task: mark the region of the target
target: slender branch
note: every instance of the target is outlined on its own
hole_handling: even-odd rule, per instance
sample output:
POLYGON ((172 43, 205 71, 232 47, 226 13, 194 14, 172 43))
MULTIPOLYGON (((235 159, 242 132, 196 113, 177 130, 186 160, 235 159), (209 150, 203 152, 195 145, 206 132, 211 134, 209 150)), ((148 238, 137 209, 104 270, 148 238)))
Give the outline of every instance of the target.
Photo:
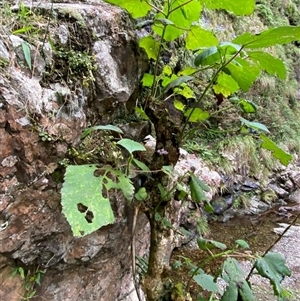
POLYGON ((196 108, 196 106, 204 97, 210 88, 212 87, 220 72, 231 62, 240 54, 243 49, 244 46, 242 46, 232 58, 231 58, 224 64, 219 67, 211 80, 204 90, 197 102, 195 102, 195 103, 183 126, 180 139, 179 140, 181 143, 184 134, 184 130, 185 130, 189 120, 196 108))
POLYGON ((174 11, 188 4, 193 1, 195 0, 190 0, 178 6, 173 9, 170 10, 169 13, 170 14, 174 11))
POLYGON ((150 2, 146 0, 144 0, 145 2, 155 10, 158 12, 162 13, 166 18, 166 14, 160 9, 150 2))

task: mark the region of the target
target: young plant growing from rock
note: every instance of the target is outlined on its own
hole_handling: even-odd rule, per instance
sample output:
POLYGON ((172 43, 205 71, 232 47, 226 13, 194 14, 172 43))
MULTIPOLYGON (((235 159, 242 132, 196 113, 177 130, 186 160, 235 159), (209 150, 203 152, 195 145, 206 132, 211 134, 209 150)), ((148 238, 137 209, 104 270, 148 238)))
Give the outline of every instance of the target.
MULTIPOLYGON (((177 225, 171 222, 176 214, 174 195, 177 190, 187 193, 182 187, 174 184, 174 173, 173 168, 179 160, 179 148, 188 134, 192 124, 196 128, 220 112, 235 107, 239 108, 244 115, 257 111, 256 104, 236 96, 239 91, 248 91, 263 70, 284 80, 286 73, 283 62, 262 49, 279 44, 285 44, 300 39, 300 27, 284 26, 267 30, 259 34, 246 33, 226 42, 219 42, 213 33, 197 24, 203 7, 210 9, 223 9, 236 15, 249 15, 254 11, 255 0, 240 1, 180 0, 151 1, 141 0, 107 0, 107 2, 126 8, 133 18, 151 18, 138 24, 139 28, 147 27, 152 33, 140 38, 139 45, 147 53, 149 60, 149 72, 144 74, 142 81, 145 96, 142 100, 142 109, 155 128, 156 144, 154 153, 148 166, 132 157, 135 151, 144 151, 143 146, 129 139, 122 139, 117 143, 130 153, 124 170, 106 166, 97 169, 97 165, 68 166, 62 191, 63 210, 75 236, 87 235, 105 225, 115 222, 109 199, 111 189, 121 190, 127 200, 131 202, 135 199, 148 217, 151 229, 150 250, 147 273, 141 281, 148 301, 155 301, 170 297, 165 290, 167 281, 166 277, 172 251, 175 246, 175 238, 178 234, 177 225), (178 71, 162 61, 164 54, 178 38, 184 39, 186 50, 194 54, 194 63, 178 71), (212 112, 200 109, 201 102, 211 90, 215 96, 219 106, 223 101, 229 104, 224 108, 218 108, 212 112), (131 168, 133 164, 140 170, 137 174, 152 173, 145 180, 142 188, 137 191, 130 177, 131 168), (205 83, 201 82, 199 75, 203 70, 210 70, 210 79, 205 83), (182 97, 193 101, 181 102, 182 97)), ((240 117, 237 121, 240 126, 238 133, 255 135, 261 142, 261 147, 270 151, 282 164, 287 165, 292 157, 281 149, 266 136, 269 131, 263 124, 240 117)), ((190 170, 178 181, 180 185, 188 177, 189 193, 191 198, 209 212, 213 210, 205 193, 210 188, 190 170)), ((233 261, 225 263, 224 269, 228 275, 228 290, 234 290, 233 295, 225 292, 221 300, 234 301, 240 297, 244 300, 248 300, 236 289, 240 282, 230 278, 237 264, 233 261)), ((101 129, 118 131, 111 126, 101 129)), ((244 280, 241 290, 248 285, 244 280)), ((183 287, 182 299, 185 291, 188 287, 183 287)), ((275 294, 279 296, 279 290, 274 290, 275 294)), ((278 271, 283 275, 285 271, 278 271)))

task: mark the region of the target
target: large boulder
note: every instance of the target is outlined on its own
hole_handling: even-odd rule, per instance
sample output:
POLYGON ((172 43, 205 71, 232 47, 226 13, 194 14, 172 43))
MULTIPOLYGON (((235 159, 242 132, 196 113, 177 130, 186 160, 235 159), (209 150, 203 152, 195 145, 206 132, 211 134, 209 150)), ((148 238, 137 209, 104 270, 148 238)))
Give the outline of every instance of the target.
MULTIPOLYGON (((43 2, 28 4, 34 13, 33 17, 39 17, 41 29, 47 29, 46 36, 42 33, 38 39, 31 39, 30 35, 14 36, 8 23, 0 31, 0 56, 1 62, 0 87, 0 252, 6 259, 13 259, 17 266, 23 267, 25 271, 35 269, 46 270, 41 286, 37 286, 34 300, 116 300, 132 291, 131 251, 133 208, 120 196, 114 201, 116 222, 82 238, 74 238, 69 225, 61 211, 61 190, 66 157, 70 158, 70 149, 76 148, 80 143, 81 131, 90 124, 110 122, 120 111, 129 110, 136 101, 136 95, 141 75, 146 65, 145 55, 140 52, 132 23, 128 16, 120 9, 100 1, 96 4, 81 4, 55 3, 43 2), (28 50, 31 56, 31 66, 28 62, 28 50)), ((146 253, 149 230, 145 216, 138 216, 137 246, 138 254, 142 256, 146 253)), ((6 267, 0 269, 0 278, 6 280, 11 262, 6 267)), ((9 290, 2 291, 1 300, 12 300, 9 290)), ((19 300, 23 300, 20 293, 19 300)))

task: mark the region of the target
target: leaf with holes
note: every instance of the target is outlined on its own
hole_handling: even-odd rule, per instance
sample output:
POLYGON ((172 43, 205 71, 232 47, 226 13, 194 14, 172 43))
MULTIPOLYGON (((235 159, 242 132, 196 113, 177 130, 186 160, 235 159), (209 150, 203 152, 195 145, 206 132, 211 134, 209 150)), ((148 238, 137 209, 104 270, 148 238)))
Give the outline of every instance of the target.
POLYGON ((113 223, 115 219, 112 210, 109 199, 102 194, 102 185, 98 178, 94 176, 94 172, 96 169, 96 165, 85 165, 73 166, 69 165, 66 170, 64 183, 61 191, 62 197, 62 211, 71 227, 74 236, 83 236, 93 232, 105 225, 113 223), (94 217, 88 219, 88 214, 94 217))
POLYGON ((63 212, 67 219, 71 227, 74 236, 83 236, 93 232, 105 225, 113 223, 115 219, 110 203, 109 195, 112 189, 117 189, 121 190, 124 196, 128 201, 132 200, 134 193, 134 186, 128 177, 120 171, 112 169, 110 166, 97 169, 96 165, 85 165, 73 166, 69 165, 66 170, 65 179, 61 192, 62 194, 62 202, 63 212))

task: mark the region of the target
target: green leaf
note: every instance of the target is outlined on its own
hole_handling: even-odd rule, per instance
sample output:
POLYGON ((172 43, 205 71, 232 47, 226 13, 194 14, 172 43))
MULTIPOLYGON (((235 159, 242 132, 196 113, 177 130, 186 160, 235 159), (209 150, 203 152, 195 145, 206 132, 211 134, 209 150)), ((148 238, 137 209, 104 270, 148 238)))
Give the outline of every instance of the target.
MULTIPOLYGON (((155 25, 154 24, 153 29, 160 37, 164 32, 164 39, 169 42, 174 40, 183 34, 187 30, 188 30, 192 23, 199 20, 201 10, 201 6, 199 1, 191 1, 189 2, 185 0, 174 0, 170 2, 166 1, 164 3, 164 12, 168 17, 169 21, 173 22, 173 25, 167 25, 165 32, 163 29, 165 25, 161 24, 155 25)), ((164 14, 158 13, 154 19, 163 19, 165 18, 164 14)))
POLYGON ((185 68, 184 69, 178 72, 178 76, 189 75, 190 75, 194 74, 197 70, 197 69, 190 66, 189 66, 185 68))
POLYGON ((188 194, 185 188, 186 187, 184 187, 179 183, 177 183, 176 187, 177 191, 179 191, 180 192, 178 196, 177 196, 179 200, 180 200, 184 199, 187 195, 188 194))
POLYGON ((123 173, 108 166, 102 168, 96 169, 97 165, 83 165, 75 166, 69 165, 66 170, 65 179, 61 192, 62 194, 62 211, 66 217, 71 227, 74 236, 83 236, 93 232, 103 226, 114 222, 114 215, 110 203, 109 194, 111 190, 116 189, 121 190, 124 196, 128 201, 132 200, 134 193, 134 187, 130 179, 123 173))
POLYGON ((210 213, 214 213, 214 209, 211 204, 207 201, 205 201, 205 203, 204 208, 205 212, 210 213))
POLYGON ((238 103, 241 108, 242 109, 244 113, 255 113, 257 110, 257 108, 255 104, 251 101, 243 99, 240 99, 238 103))
POLYGON ((270 139, 264 135, 262 134, 260 134, 260 138, 264 141, 263 142, 261 145, 261 147, 270 151, 275 158, 279 159, 282 164, 286 166, 289 164, 292 159, 292 156, 284 151, 284 150, 280 148, 270 139))
POLYGON ((247 242, 243 240, 239 239, 240 240, 236 240, 235 243, 240 247, 244 249, 250 248, 249 247, 249 246, 247 242))
POLYGON ((244 125, 250 128, 252 128, 256 130, 260 130, 265 132, 270 133, 266 126, 260 123, 256 122, 252 122, 245 119, 241 117, 239 117, 239 118, 244 125))
POLYGON ((152 74, 146 73, 143 75, 142 82, 143 86, 146 87, 152 87, 152 86, 154 82, 154 75, 152 74))
POLYGON ((255 299, 251 288, 248 283, 244 280, 242 281, 242 285, 238 284, 238 292, 241 299, 241 300, 246 301, 256 301, 256 299, 255 299))
POLYGON ((61 192, 62 194, 62 211, 71 227, 74 236, 82 236, 93 232, 105 225, 113 223, 115 219, 113 213, 110 203, 109 198, 103 196, 101 180, 93 175, 97 165, 87 165, 73 166, 69 165, 66 170, 65 179, 61 192), (93 217, 90 223, 88 222, 87 217, 88 212, 91 212, 93 217), (80 212, 78 208, 81 206, 87 209, 80 212))
POLYGON ((285 276, 291 276, 291 272, 285 263, 285 258, 279 253, 270 252, 265 255, 265 256, 258 259, 256 261, 254 265, 258 272, 261 276, 269 279, 274 291, 275 295, 279 296, 282 290, 281 284, 281 282, 285 276))
POLYGON ((146 151, 146 148, 140 143, 127 138, 124 138, 117 142, 117 144, 123 147, 131 154, 136 151, 146 151))
POLYGON ((133 18, 138 18, 145 17, 150 9, 151 9, 151 7, 146 1, 136 0, 103 0, 106 2, 116 5, 125 9, 130 13, 133 18))
POLYGON ((174 168, 172 166, 166 165, 168 166, 163 166, 162 169, 162 173, 163 171, 166 175, 170 176, 170 177, 174 175, 174 168))
POLYGON ((159 44, 154 38, 150 36, 146 36, 146 37, 141 38, 139 42, 139 46, 145 50, 149 59, 151 59, 156 60, 159 54, 159 44))
POLYGON ((185 41, 186 43, 186 48, 190 50, 195 50, 201 47, 206 47, 218 45, 218 41, 214 34, 210 31, 204 29, 198 26, 194 25, 192 25, 188 33, 185 41))
POLYGON ((97 130, 113 131, 118 133, 123 134, 123 132, 119 127, 112 125, 97 125, 99 126, 94 126, 86 129, 84 130, 81 136, 81 139, 83 139, 91 133, 92 131, 97 130))
POLYGON ((238 290, 234 282, 230 282, 228 286, 226 288, 224 293, 221 298, 221 301, 237 301, 238 295, 238 290))
POLYGON ((160 194, 163 200, 166 200, 167 195, 168 197, 168 192, 159 182, 158 186, 159 192, 160 190, 160 194))
POLYGON ((149 120, 149 118, 142 107, 137 107, 136 105, 135 110, 135 111, 138 115, 140 117, 145 120, 149 120))
POLYGON ((29 44, 26 42, 22 42, 21 44, 24 56, 27 64, 30 70, 32 70, 31 56, 29 44))
POLYGON ((227 73, 221 72, 218 77, 217 80, 217 84, 213 86, 213 90, 214 90, 216 94, 221 94, 226 98, 233 93, 239 90, 239 86, 236 81, 232 78, 232 76, 225 74, 227 73))
POLYGON ((248 283, 244 278, 245 272, 240 268, 239 264, 236 259, 232 258, 227 258, 223 265, 223 270, 221 276, 221 278, 229 284, 226 288, 225 292, 221 299, 221 300, 226 301, 236 300, 251 301, 255 301, 252 291, 248 283))
POLYGON ((235 38, 233 42, 244 46, 244 48, 250 48, 252 49, 268 47, 280 44, 286 44, 291 42, 300 40, 300 26, 294 27, 296 26, 283 26, 272 29, 269 29, 259 34, 254 34, 246 33, 242 35, 235 38))
POLYGON ((235 58, 232 62, 227 65, 224 71, 232 76, 235 81, 237 82, 241 89, 247 92, 259 75, 261 71, 261 70, 257 65, 252 62, 249 62, 241 58, 235 58))
POLYGON ((233 258, 227 258, 224 263, 223 265, 222 279, 229 283, 228 281, 232 281, 239 282, 244 277, 245 273, 241 268, 237 260, 233 258), (224 274, 225 276, 225 278, 223 278, 224 274))
POLYGON ((201 1, 207 8, 212 9, 224 9, 230 12, 232 12, 236 15, 249 15, 253 13, 255 5, 255 0, 245 0, 241 1, 233 0, 201 0, 201 1))
POLYGON ((198 238, 197 240, 198 246, 200 249, 205 251, 218 248, 217 249, 225 250, 227 247, 226 245, 217 241, 202 238, 198 238))
POLYGON ((146 189, 143 187, 141 187, 135 195, 135 197, 138 201, 142 201, 146 200, 148 195, 147 194, 146 189))
POLYGON ((194 77, 190 76, 180 76, 173 80, 166 86, 164 91, 165 93, 169 90, 175 87, 177 87, 181 85, 182 84, 194 79, 194 77))
POLYGON ((209 190, 209 188, 199 179, 195 176, 196 175, 191 174, 189 183, 191 192, 191 197, 194 201, 198 202, 207 201, 207 199, 206 195, 205 195, 202 187, 205 187, 206 186, 209 190), (203 186, 203 184, 205 185, 203 186))
POLYGON ((209 112, 203 110, 199 108, 189 108, 184 114, 184 116, 188 118, 187 122, 195 122, 206 121, 210 116, 209 112))
POLYGON ((25 279, 25 273, 23 268, 22 267, 18 267, 18 271, 22 279, 25 279))
POLYGON ((219 289, 218 285, 214 282, 214 278, 210 275, 206 274, 196 274, 193 278, 196 283, 204 289, 211 292, 218 292, 219 290, 219 289))
POLYGON ((248 52, 248 56, 254 61, 258 63, 261 68, 271 75, 278 75, 279 78, 283 80, 286 78, 286 69, 284 64, 281 59, 276 58, 268 53, 260 51, 254 51, 252 52, 248 52))
POLYGON ((195 98, 195 95, 193 90, 186 84, 183 84, 179 87, 174 89, 174 91, 177 95, 181 95, 185 97, 187 99, 195 98))
POLYGON ((134 162, 132 163, 143 171, 147 171, 146 172, 150 171, 150 170, 147 165, 137 159, 133 158, 132 162, 134 162))
POLYGON ((196 56, 196 57, 194 62, 197 67, 201 65, 203 66, 208 65, 212 65, 219 61, 221 57, 217 47, 215 46, 213 46, 206 49, 196 56))
POLYGON ((173 105, 174 103, 174 107, 178 110, 183 112, 185 109, 186 105, 182 103, 182 102, 177 99, 175 99, 173 105))
POLYGON ((34 27, 34 26, 29 25, 31 26, 26 26, 19 29, 13 31, 12 34, 16 35, 18 34, 22 34, 30 31, 35 28, 34 27))

